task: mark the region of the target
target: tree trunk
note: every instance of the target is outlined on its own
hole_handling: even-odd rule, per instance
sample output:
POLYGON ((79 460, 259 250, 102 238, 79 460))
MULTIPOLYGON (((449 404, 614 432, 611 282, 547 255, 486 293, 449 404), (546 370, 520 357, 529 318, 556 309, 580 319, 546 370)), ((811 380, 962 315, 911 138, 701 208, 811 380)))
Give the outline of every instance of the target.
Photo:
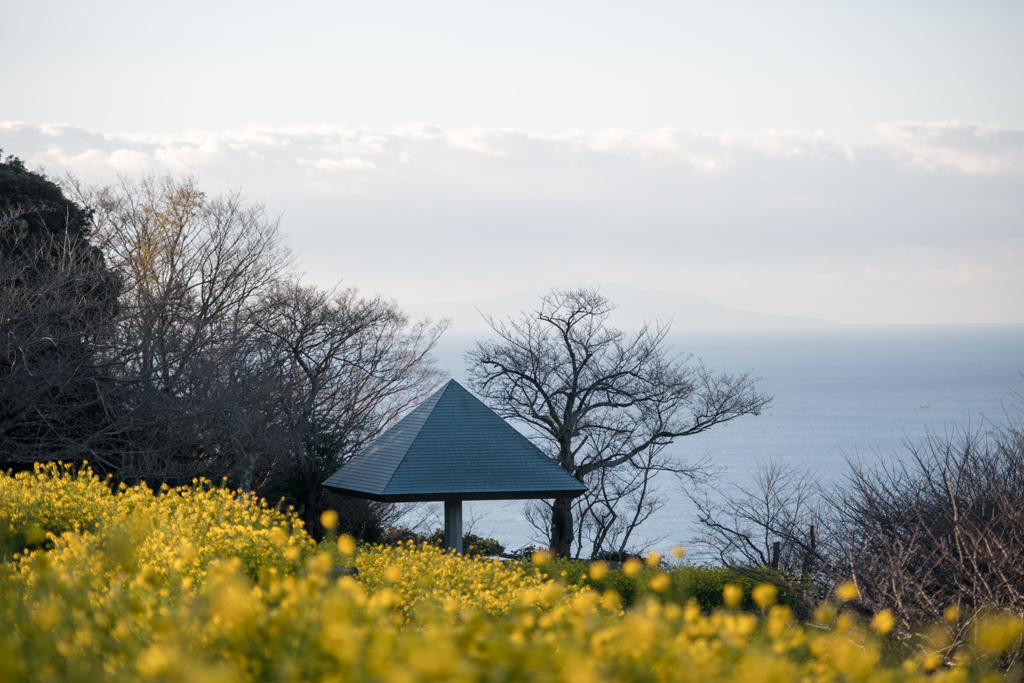
POLYGON ((319 495, 319 482, 313 473, 306 473, 302 478, 301 502, 303 507, 301 516, 308 534, 318 541, 322 538, 323 530, 320 525, 317 507, 319 495))
POLYGON ((572 498, 560 498, 555 500, 552 506, 551 531, 551 548, 558 556, 567 557, 571 555, 574 534, 572 504, 572 498))

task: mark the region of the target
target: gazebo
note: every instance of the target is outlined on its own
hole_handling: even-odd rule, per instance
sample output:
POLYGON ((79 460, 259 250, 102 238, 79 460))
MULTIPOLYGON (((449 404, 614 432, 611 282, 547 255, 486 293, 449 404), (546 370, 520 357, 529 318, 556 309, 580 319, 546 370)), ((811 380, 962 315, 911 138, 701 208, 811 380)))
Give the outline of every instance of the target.
POLYGON ((587 488, 545 455, 542 451, 454 380, 450 380, 321 484, 339 494, 387 502, 443 501, 445 512, 444 545, 461 553, 463 548, 462 501, 479 500, 567 498, 580 496, 587 488))

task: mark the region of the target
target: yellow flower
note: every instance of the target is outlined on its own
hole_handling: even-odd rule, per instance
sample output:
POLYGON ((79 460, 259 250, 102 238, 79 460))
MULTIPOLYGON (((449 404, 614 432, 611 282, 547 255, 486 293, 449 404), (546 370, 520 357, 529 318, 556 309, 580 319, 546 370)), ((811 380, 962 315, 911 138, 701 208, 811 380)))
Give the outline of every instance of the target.
POLYGON ((338 515, 336 511, 330 509, 322 512, 320 516, 320 522, 325 529, 332 530, 338 525, 338 515))
POLYGON ((726 606, 730 608, 737 608, 741 604, 743 597, 743 591, 741 587, 734 584, 726 584, 723 590, 723 601, 726 606))
POLYGON ((851 580, 847 580, 836 589, 836 593, 841 600, 848 602, 858 599, 859 595, 859 591, 855 583, 851 580))
POLYGON ((671 583, 671 577, 664 573, 657 573, 651 579, 649 585, 652 590, 659 593, 668 588, 671 583))
POLYGON ((827 623, 835 617, 836 611, 832 605, 824 604, 816 609, 813 616, 815 621, 821 624, 827 623))
POLYGON ((956 605, 952 605, 947 608, 944 613, 944 617, 947 622, 955 622, 960 619, 961 613, 960 608, 956 605))
MULTIPOLYGON (((105 680, 187 680, 208 683, 260 679, 265 661, 274 661, 274 675, 284 680, 476 680, 489 670, 513 678, 590 682, 618 680, 784 681, 1000 680, 997 655, 1024 635, 1024 620, 1005 614, 983 615, 972 635, 975 647, 956 655, 947 623, 924 624, 922 653, 900 662, 881 657, 880 638, 870 636, 850 612, 835 620, 840 600, 826 602, 815 615, 821 624, 802 624, 778 599, 772 586, 753 586, 752 599, 765 610, 765 617, 733 612, 704 613, 694 597, 683 606, 649 596, 626 608, 619 593, 554 582, 528 564, 463 557, 424 545, 358 546, 347 536, 338 541, 360 576, 325 580, 333 554, 318 551, 292 511, 279 512, 253 496, 203 482, 157 492, 142 486, 119 488, 88 473, 55 463, 16 475, 0 474, 0 534, 24 534, 33 523, 47 532, 47 547, 9 556, 0 575, 0 622, 20 635, 14 642, 0 629, 0 680, 60 679, 68 670, 95 671, 105 680), (931 678, 925 674, 944 667, 947 653, 950 667, 931 678)), ((720 569, 646 570, 635 557, 623 570, 646 581, 652 593, 668 591, 677 573, 701 596, 724 575, 720 569)), ((570 581, 586 568, 592 578, 609 576, 607 564, 579 565, 542 556, 570 581)), ((722 592, 726 605, 740 608, 752 584, 739 578, 722 592)), ((871 626, 882 634, 895 627, 893 614, 879 611, 871 626)), ((946 619, 960 620, 956 606, 947 610, 946 619)))
POLYGON ((670 553, 675 559, 680 560, 684 558, 686 554, 686 550, 684 546, 680 545, 676 545, 671 549, 670 553))
POLYGON ((622 567, 623 572, 627 577, 634 578, 642 571, 643 565, 636 557, 630 557, 625 562, 622 567))
POLYGON ((276 547, 282 547, 287 544, 288 538, 287 533, 279 527, 276 526, 269 531, 269 539, 276 547))
POLYGON ((155 644, 144 650, 136 662, 136 670, 143 678, 154 678, 168 672, 174 665, 177 655, 169 650, 165 647, 155 644))
POLYGON ((777 588, 773 585, 761 583, 752 590, 752 597, 759 608, 763 609, 775 603, 777 596, 777 588))
POLYGON ((533 563, 538 566, 543 566, 549 563, 552 558, 551 552, 547 550, 539 550, 534 552, 531 559, 533 563))
POLYGON ((346 534, 342 534, 337 540, 337 548, 342 555, 349 556, 355 552, 356 548, 355 540, 350 536, 346 534))
POLYGON ((891 611, 886 609, 875 614, 871 621, 871 625, 875 630, 884 635, 890 632, 895 625, 896 621, 891 611))
POLYGON ((853 616, 850 614, 845 612, 839 616, 836 621, 835 627, 837 631, 848 631, 854 627, 855 622, 853 616))
POLYGON ((938 653, 932 653, 925 658, 923 662, 923 667, 925 671, 929 672, 933 671, 944 663, 944 657, 938 653))
POLYGON ((602 595, 601 600, 601 604, 604 609, 608 611, 618 611, 621 607, 621 597, 617 591, 613 590, 606 590, 602 595))
POLYGON ((648 567, 655 567, 659 565, 663 557, 661 553, 657 551, 650 551, 645 558, 645 562, 648 567))
POLYGON ((979 648, 986 654, 996 656, 1001 655, 1012 645, 1019 640, 1024 630, 1024 620, 1009 614, 995 614, 982 617, 977 624, 976 638, 979 648))

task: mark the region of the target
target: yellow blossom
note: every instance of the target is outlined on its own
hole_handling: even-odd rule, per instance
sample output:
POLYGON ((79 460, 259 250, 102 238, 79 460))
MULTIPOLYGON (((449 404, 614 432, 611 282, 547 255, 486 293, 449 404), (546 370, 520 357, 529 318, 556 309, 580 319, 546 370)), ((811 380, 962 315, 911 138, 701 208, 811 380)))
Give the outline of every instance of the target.
POLYGON ((321 512, 320 519, 321 525, 328 530, 332 530, 338 525, 338 515, 336 511, 331 509, 321 512))
POLYGON ((883 635, 889 633, 895 625, 896 621, 891 611, 886 609, 875 614, 871 621, 871 627, 883 635))
POLYGON ((337 548, 342 555, 349 556, 355 552, 356 548, 355 540, 350 536, 346 534, 341 534, 337 540, 337 548))
POLYGON ((734 584, 726 584, 723 590, 723 601, 726 606, 732 608, 737 608, 741 604, 743 597, 743 589, 734 584))
POLYGON ((975 637, 978 645, 982 652, 988 655, 997 656, 1002 654, 1021 638, 1024 633, 1024 621, 1015 615, 1003 614, 989 614, 981 617, 977 624, 975 637))
POLYGON ((922 663, 922 667, 925 671, 929 672, 933 671, 943 664, 944 658, 940 653, 932 653, 927 656, 922 663))
POLYGON ((859 596, 859 591, 856 585, 853 581, 847 580, 836 588, 836 593, 841 600, 848 602, 857 600, 859 596))
MULTIPOLYGON (((485 679, 672 683, 682 679, 711 682, 999 680, 999 656, 1024 634, 1024 621, 1011 614, 986 614, 965 645, 954 644, 952 630, 943 622, 921 625, 923 654, 895 662, 881 658, 881 643, 849 611, 834 623, 838 602, 827 602, 816 613, 817 624, 801 624, 790 608, 773 603, 778 596, 742 577, 728 584, 721 594, 726 606, 740 607, 748 590, 765 616, 702 607, 695 596, 715 595, 728 575, 723 569, 673 566, 646 570, 635 558, 631 580, 601 564, 550 558, 544 566, 455 555, 425 544, 314 546, 293 510, 279 511, 259 498, 199 479, 194 485, 153 490, 145 486, 115 486, 88 472, 58 464, 36 466, 31 473, 0 474, 0 541, 15 533, 22 544, 32 524, 46 533, 45 546, 14 551, 0 563, 0 681, 63 680, 71 676, 107 681, 164 680, 210 683, 298 680, 479 681, 485 679), (328 579, 343 550, 344 563, 357 566, 359 575, 328 579), (625 589, 600 592, 582 586, 587 575, 625 589), (683 606, 676 593, 693 590, 683 606)), ((871 626, 879 632, 888 631, 892 614, 879 611, 871 626)))
POLYGON ((777 588, 773 585, 761 583, 752 590, 752 596, 755 603, 760 609, 764 609, 775 603, 777 595, 777 588))
POLYGON ((671 585, 671 577, 664 573, 659 572, 652 577, 649 583, 651 590, 658 592, 662 592, 671 585))

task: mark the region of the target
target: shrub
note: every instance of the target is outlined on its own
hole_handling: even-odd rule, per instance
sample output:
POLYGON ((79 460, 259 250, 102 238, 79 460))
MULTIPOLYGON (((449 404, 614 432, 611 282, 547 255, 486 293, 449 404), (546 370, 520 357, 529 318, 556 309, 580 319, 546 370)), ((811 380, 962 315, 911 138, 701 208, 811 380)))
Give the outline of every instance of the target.
MULTIPOLYGON (((657 597, 661 602, 684 605, 693 599, 703 612, 724 608, 723 593, 726 585, 737 585, 742 591, 742 600, 738 606, 742 610, 756 610, 751 591, 760 583, 742 572, 709 565, 686 565, 668 566, 655 562, 643 562, 635 573, 625 565, 596 561, 555 558, 541 565, 538 570, 547 578, 558 580, 570 586, 588 587, 600 592, 615 591, 626 608, 635 605, 650 597, 657 597), (652 589, 651 582, 658 574, 667 577, 656 591, 652 589)), ((777 599, 779 603, 797 610, 802 608, 797 595, 783 589, 778 591, 777 599)))
POLYGON ((966 615, 1000 609, 1024 615, 1024 562, 1020 551, 1024 546, 1024 434, 1014 427, 989 433, 956 432, 943 438, 931 434, 922 444, 912 447, 908 458, 871 467, 852 462, 848 483, 832 496, 831 573, 838 579, 853 577, 859 589, 859 604, 870 613, 892 608, 904 626, 941 618, 948 606, 957 604, 966 615))
MULTIPOLYGON (((444 548, 444 531, 436 528, 431 535, 425 536, 404 527, 392 527, 385 532, 382 539, 383 543, 391 546, 408 543, 418 543, 430 545, 439 548, 444 548)), ((469 556, 479 556, 492 557, 497 556, 504 552, 505 548, 497 539, 480 537, 468 532, 463 534, 463 554, 469 556)))
POLYGON ((703 529, 697 541, 717 554, 727 566, 755 581, 770 581, 812 608, 849 578, 860 589, 856 607, 868 615, 892 610, 898 631, 909 632, 919 624, 940 619, 952 604, 965 614, 958 637, 968 638, 974 616, 991 611, 1008 611, 1024 616, 1024 564, 1020 550, 1024 545, 1024 431, 1013 413, 1007 426, 982 432, 955 431, 945 436, 930 434, 920 444, 908 444, 909 455, 868 464, 850 459, 848 477, 830 490, 823 490, 811 476, 770 461, 760 467, 754 488, 719 492, 719 496, 694 497, 703 529))

